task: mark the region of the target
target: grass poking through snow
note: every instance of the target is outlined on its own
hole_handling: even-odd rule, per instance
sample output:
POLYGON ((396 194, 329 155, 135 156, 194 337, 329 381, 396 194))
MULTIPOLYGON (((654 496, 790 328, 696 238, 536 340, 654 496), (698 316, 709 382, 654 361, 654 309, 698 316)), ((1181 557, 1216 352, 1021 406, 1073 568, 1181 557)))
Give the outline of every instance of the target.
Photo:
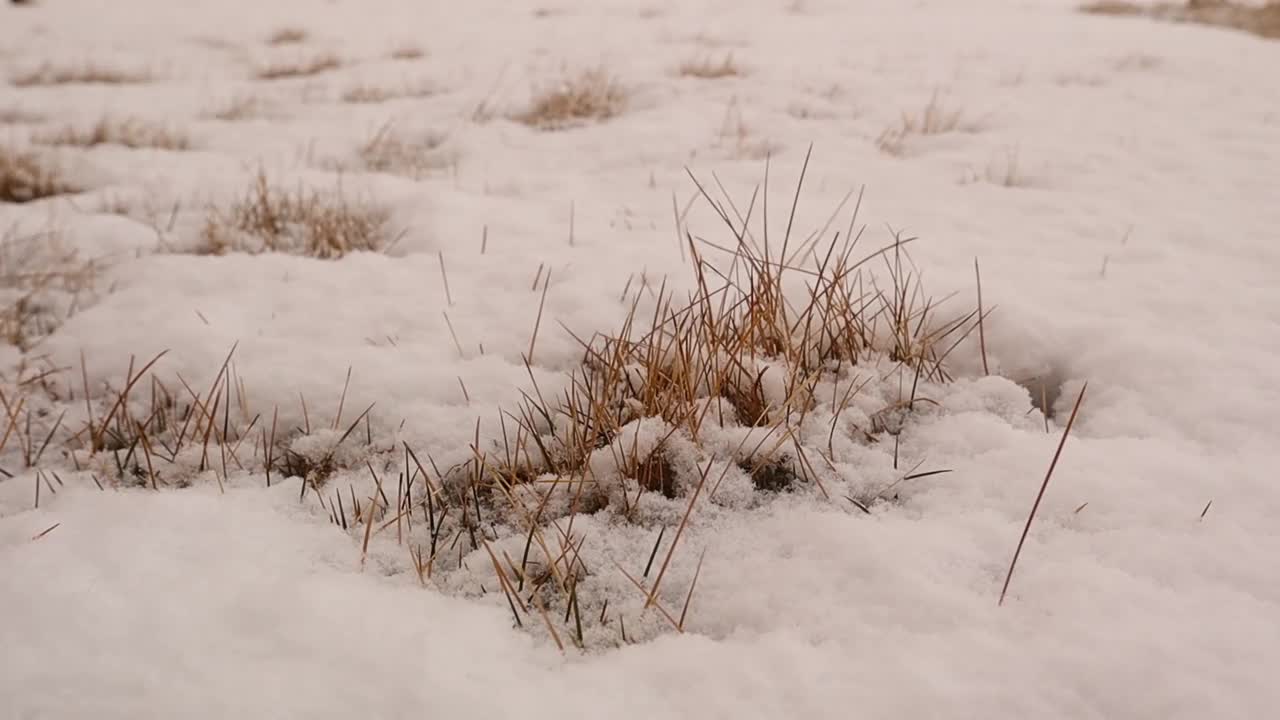
POLYGON ((83 84, 103 84, 116 85, 148 83, 153 80, 152 74, 146 72, 109 67, 89 62, 81 65, 56 65, 47 63, 31 70, 25 71, 11 77, 10 83, 18 87, 26 87, 83 84))
POLYGON ((273 80, 315 76, 341 67, 343 63, 335 54, 322 54, 303 59, 285 60, 274 61, 261 67, 256 72, 257 79, 269 81, 273 80))
POLYGON ((59 195, 76 192, 80 189, 68 180, 52 160, 32 150, 0 145, 0 202, 11 203, 24 203, 59 195))
POLYGON ((515 120, 540 130, 560 130, 592 122, 600 122, 615 117, 625 109, 627 97, 626 92, 616 79, 602 70, 588 70, 576 76, 563 80, 560 84, 537 93, 528 108, 514 116, 515 120))
POLYGON ((90 147, 107 144, 118 145, 132 149, 149 148, 176 151, 188 150, 192 147, 189 137, 181 131, 133 118, 123 119, 104 117, 90 127, 67 126, 57 131, 35 135, 34 141, 48 145, 90 147))
POLYGON ((346 199, 340 190, 325 192, 300 188, 291 191, 274 187, 263 172, 259 172, 245 194, 225 207, 210 208, 195 253, 208 254, 281 252, 322 259, 336 259, 353 252, 386 250, 394 239, 389 233, 390 212, 381 206, 346 199))

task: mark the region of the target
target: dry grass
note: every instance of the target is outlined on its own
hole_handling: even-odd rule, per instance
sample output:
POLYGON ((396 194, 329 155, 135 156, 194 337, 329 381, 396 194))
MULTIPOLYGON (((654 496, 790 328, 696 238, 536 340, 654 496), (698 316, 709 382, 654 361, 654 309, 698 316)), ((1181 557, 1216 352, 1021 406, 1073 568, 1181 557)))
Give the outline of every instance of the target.
POLYGON ((877 145, 881 151, 891 155, 898 156, 904 155, 912 138, 920 136, 930 136, 956 132, 971 132, 977 129, 975 125, 965 122, 962 110, 949 108, 944 105, 938 93, 935 92, 928 103, 917 113, 903 112, 898 122, 885 129, 877 139, 877 145))
POLYGON ((135 118, 123 119, 104 117, 90 127, 67 126, 57 131, 36 135, 34 141, 41 144, 62 146, 93 147, 106 144, 117 145, 133 149, 148 148, 175 151, 189 150, 192 146, 189 138, 184 132, 167 127, 146 122, 135 118))
POLYGON ((456 164, 456 156, 442 149, 446 136, 436 133, 425 133, 413 134, 400 131, 389 124, 382 127, 358 149, 361 166, 368 171, 394 174, 419 179, 431 172, 446 169, 456 164))
POLYGON ((59 195, 78 192, 79 188, 65 178, 60 170, 46 158, 30 150, 22 150, 0 145, 0 202, 11 203, 23 203, 59 195))
POLYGON ((394 60, 401 61, 410 61, 420 59, 426 56, 426 52, 421 47, 414 45, 403 45, 391 51, 389 57, 394 60))
POLYGON ((349 201, 338 191, 324 193, 300 188, 289 192, 273 187, 263 172, 259 172, 244 195, 227 206, 210 208, 195 253, 210 254, 280 252, 322 259, 338 259, 351 252, 385 250, 393 240, 387 231, 391 212, 379 206, 349 201))
POLYGON ((1221 0, 1189 0, 1183 3, 1142 4, 1111 0, 1084 5, 1081 9, 1085 13, 1121 16, 1143 16, 1167 21, 1196 23, 1245 31, 1265 38, 1280 39, 1280 3, 1273 0, 1262 6, 1248 5, 1221 0))
POLYGON ((426 84, 406 85, 395 87, 367 84, 359 84, 345 89, 340 97, 342 102, 353 104, 374 104, 386 102, 394 99, 428 97, 436 92, 426 84))
POLYGON ((19 87, 47 86, 77 84, 105 84, 116 85, 149 83, 154 77, 148 72, 113 68, 89 62, 82 65, 55 65, 47 63, 36 68, 11 77, 10 81, 12 85, 19 87))
POLYGON ((37 113, 25 110, 19 107, 6 107, 0 109, 0 124, 32 124, 42 122, 46 119, 44 115, 37 113))
POLYGON ((96 264, 83 260, 75 250, 65 247, 58 235, 48 231, 25 235, 11 230, 0 237, 0 341, 27 351, 62 324, 95 290, 96 264))
POLYGON ((268 45, 277 46, 300 44, 304 42, 309 38, 309 34, 305 29, 298 27, 286 27, 275 30, 266 40, 268 45))
POLYGON ((268 104, 258 96, 252 95, 240 95, 229 100, 223 105, 204 114, 204 117, 227 122, 244 121, 263 117, 267 115, 268 104))
POLYGON ((515 120, 540 130, 559 130, 594 122, 601 122, 617 116, 626 108, 627 94, 614 78, 601 70, 590 70, 565 80, 559 85, 536 94, 530 106, 524 111, 513 116, 515 120))
POLYGON ((261 80, 273 80, 315 76, 341 67, 343 63, 335 54, 322 54, 303 59, 283 60, 270 63, 259 68, 256 73, 256 77, 261 80))
POLYGON ((719 79, 742 76, 742 69, 734 62, 732 52, 719 62, 706 58, 686 61, 680 65, 677 71, 680 76, 704 79, 719 79))

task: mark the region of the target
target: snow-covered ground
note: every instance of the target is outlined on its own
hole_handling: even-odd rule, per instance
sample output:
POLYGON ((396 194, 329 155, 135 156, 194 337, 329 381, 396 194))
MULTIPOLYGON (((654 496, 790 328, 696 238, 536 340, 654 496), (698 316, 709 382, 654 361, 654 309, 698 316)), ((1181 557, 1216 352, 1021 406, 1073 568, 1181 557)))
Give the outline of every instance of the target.
MULTIPOLYGON (((191 149, 43 148, 86 192, 0 207, 0 234, 53 231, 66 247, 102 261, 96 289, 58 329, 25 351, 3 348, 5 405, 26 397, 41 429, 66 412, 36 470, 25 470, 18 439, 5 445, 0 493, 0 713, 5 718, 272 717, 961 717, 1254 718, 1271 716, 1280 697, 1280 489, 1274 476, 1280 375, 1280 43, 1225 30, 1078 14, 1066 0, 846 0, 467 2, 44 0, 33 7, 0 7, 0 68, 12 79, 39 69, 102 67, 148 76, 138 84, 0 85, 0 145, 21 148, 67 126, 89 127, 106 116, 152 122, 188 135, 191 149), (613 563, 640 574, 662 525, 667 549, 689 498, 648 498, 644 523, 603 513, 576 518, 594 614, 584 652, 571 646, 573 621, 550 617, 569 648, 562 654, 534 608, 517 629, 485 549, 456 549, 425 590, 391 528, 376 528, 363 560, 364 525, 344 532, 294 478, 267 486, 261 470, 190 472, 191 487, 149 490, 118 483, 110 453, 68 455, 85 421, 84 385, 101 401, 161 350, 154 377, 206 391, 233 345, 238 416, 263 415, 246 448, 277 411, 279 428, 339 425, 314 436, 327 443, 373 402, 365 435, 382 452, 407 445, 448 468, 500 436, 498 408, 515 411, 534 376, 543 392, 560 392, 583 353, 574 336, 616 332, 637 295, 693 288, 674 215, 695 197, 688 171, 744 210, 769 161, 769 228, 780 236, 810 143, 814 146, 794 224, 803 238, 861 187, 865 248, 880 248, 901 231, 932 295, 972 307, 975 257, 981 265, 989 378, 971 337, 953 359, 956 383, 930 388, 937 401, 902 433, 898 450, 841 438, 823 475, 832 493, 754 494, 743 472, 727 472, 720 498, 698 504, 673 556, 661 600, 678 612, 705 550, 683 634, 671 630, 613 563), (238 196, 260 169, 284 187, 330 190, 391 209, 395 248, 331 261, 284 255, 192 256, 208 207, 238 196), (511 120, 539 91, 594 67, 615 77, 628 102, 614 119, 544 133, 511 120), (440 142, 418 176, 363 171, 358 149, 383 129, 440 142), (1089 389, 1002 606, 996 606, 1010 558, 1082 382, 1089 389), (933 102, 960 117, 955 130, 886 144, 884 131, 933 102), (898 499, 861 511, 840 496, 894 483, 911 468, 953 471, 899 483, 898 499), (261 67, 333 56, 339 66, 306 78, 260 80, 261 67), (740 74, 710 79, 681 75, 681 64, 732 60, 740 74), (342 96, 367 88, 403 95, 380 102, 345 103, 342 96), (1048 431, 1027 387, 1054 397, 1048 431), (272 45, 267 39, 285 27, 305 30, 302 42, 272 45), (545 300, 529 373, 523 365, 544 293, 545 300), (249 118, 214 117, 242 105, 249 118)), ((721 244, 727 235, 705 203, 693 202, 682 227, 721 244)), ((366 499, 377 493, 361 457, 329 482, 366 499)), ((388 479, 405 469, 399 451, 373 453, 388 479)), ((516 556, 525 538, 487 535, 516 556)), ((830 227, 844 232, 853 200, 830 227)))

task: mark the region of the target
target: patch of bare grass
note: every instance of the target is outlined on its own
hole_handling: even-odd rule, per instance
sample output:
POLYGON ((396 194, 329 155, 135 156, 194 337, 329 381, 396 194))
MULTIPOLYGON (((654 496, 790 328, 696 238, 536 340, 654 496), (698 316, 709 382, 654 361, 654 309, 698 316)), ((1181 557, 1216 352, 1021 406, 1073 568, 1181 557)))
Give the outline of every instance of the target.
POLYGON ((267 116, 268 104, 258 96, 252 95, 241 95, 232 98, 224 104, 205 113, 203 117, 228 122, 244 121, 267 116))
POLYGON ((155 78, 148 72, 110 67, 90 62, 79 65, 56 65, 47 63, 33 69, 15 75, 10 78, 11 84, 18 87, 27 87, 81 84, 107 84, 111 85, 140 84, 150 82, 155 78))
POLYGON ((301 44, 309 38, 309 33, 304 29, 300 27, 284 27, 276 30, 269 36, 266 41, 268 45, 277 46, 301 44))
POLYGON ((393 87, 383 85, 365 84, 358 84, 345 89, 340 97, 343 103, 356 104, 377 104, 396 99, 405 98, 427 97, 435 93, 432 88, 424 84, 413 85, 409 84, 393 87))
POLYGON ((328 192, 299 188, 287 190, 273 186, 263 172, 259 172, 245 194, 224 207, 214 207, 209 210, 195 253, 211 254, 280 252, 322 259, 336 259, 353 252, 368 251, 374 252, 386 250, 394 240, 389 233, 390 210, 376 205, 348 200, 339 189, 328 192))
POLYGON ((261 80, 273 80, 314 76, 340 68, 343 63, 335 54, 321 54, 306 58, 275 61, 262 66, 256 71, 256 77, 261 80))
POLYGON ((678 74, 685 77, 691 77, 701 79, 719 79, 742 76, 743 71, 735 62, 731 52, 718 62, 706 57, 696 60, 689 60, 681 64, 678 69, 678 74))
POLYGON ((97 268, 94 262, 84 260, 76 251, 65 246, 58 234, 49 230, 25 235, 11 230, 0 236, 0 341, 27 351, 61 325, 94 291, 97 268))
POLYGON ((59 195, 78 192, 79 188, 65 178, 60 169, 49 159, 32 150, 21 149, 0 145, 0 203, 24 203, 59 195))
POLYGON ((71 146, 88 148, 106 144, 117 145, 133 149, 148 148, 175 151, 191 150, 191 141, 185 133, 175 129, 133 118, 123 119, 104 117, 90 127, 66 126, 59 130, 38 135, 34 138, 35 142, 48 145, 71 146))
POLYGON ((563 80, 560 84, 537 93, 527 109, 512 117, 517 121, 543 131, 561 130, 594 122, 601 122, 617 116, 625 109, 627 98, 626 90, 610 75, 599 69, 586 71, 576 76, 563 80))
POLYGON ((426 56, 426 52, 421 47, 414 45, 402 45, 392 50, 389 56, 391 59, 399 61, 409 61, 421 59, 426 56))
POLYGON ((963 110, 950 108, 944 104, 939 94, 935 92, 928 103, 919 112, 903 112, 897 122, 885 129, 877 139, 877 145, 882 152, 899 157, 905 153, 911 140, 916 137, 938 135, 955 132, 971 132, 976 130, 976 125, 965 120, 963 110))
POLYGON ((46 119, 44 115, 15 106, 0 108, 0 124, 32 124, 42 122, 46 119))
POLYGON ((1118 16, 1139 16, 1168 21, 1200 24, 1234 29, 1251 33, 1264 38, 1280 39, 1280 2, 1272 1, 1260 6, 1243 4, 1226 0, 1189 0, 1184 3, 1141 4, 1114 0, 1107 0, 1084 5, 1081 9, 1085 13, 1118 16))
POLYGON ((387 123, 359 148, 359 157, 364 170, 400 175, 418 179, 433 171, 443 170, 456 164, 456 157, 442 148, 447 138, 444 134, 430 132, 412 133, 395 128, 387 123))

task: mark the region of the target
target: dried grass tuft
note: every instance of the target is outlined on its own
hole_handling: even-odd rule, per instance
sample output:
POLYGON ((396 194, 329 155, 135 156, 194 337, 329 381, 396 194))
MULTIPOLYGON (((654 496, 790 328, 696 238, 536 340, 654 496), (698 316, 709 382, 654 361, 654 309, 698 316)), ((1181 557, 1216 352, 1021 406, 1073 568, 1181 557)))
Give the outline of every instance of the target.
POLYGON ((279 252, 323 259, 336 259, 353 252, 386 250, 394 239, 388 234, 389 210, 376 205, 349 201, 338 191, 324 193, 299 187, 291 192, 273 187, 263 172, 259 172, 245 195, 225 207, 210 208, 195 253, 210 254, 279 252))
POLYGON ((188 136, 180 131, 134 118, 124 119, 104 117, 89 128, 67 126, 57 131, 36 135, 34 141, 41 144, 62 146, 93 147, 106 144, 118 145, 132 149, 149 148, 176 151, 191 150, 191 143, 188 136))
POLYGON ((270 63, 259 68, 256 73, 256 77, 261 80, 273 80, 314 76, 340 68, 344 63, 334 54, 322 54, 303 59, 283 60, 270 63))
POLYGON ((1233 29, 1251 33, 1264 38, 1280 39, 1280 2, 1272 0, 1264 5, 1252 5, 1222 0, 1189 0, 1184 3, 1143 4, 1114 0, 1086 4, 1081 9, 1084 13, 1118 16, 1137 16, 1175 22, 1194 23, 1233 29))
POLYGON ((304 42, 309 38, 309 34, 305 29, 298 27, 287 27, 278 29, 269 36, 266 41, 268 45, 277 46, 299 44, 304 42))
POLYGON ((360 163, 366 171, 399 175, 415 179, 419 179, 434 171, 444 170, 456 165, 456 156, 442 148, 447 138, 442 134, 429 132, 414 134, 398 130, 387 123, 359 148, 360 163))
POLYGON ((77 192, 79 188, 64 177, 61 170, 47 158, 31 150, 23 150, 0 145, 0 203, 25 203, 49 197, 77 192))
POLYGON ((956 132, 971 132, 977 129, 976 125, 964 122, 963 110, 950 108, 944 105, 938 93, 935 92, 928 103, 918 112, 914 113, 903 112, 898 122, 885 129, 877 140, 877 145, 882 152, 899 157, 904 154, 912 138, 920 136, 930 136, 956 132))
POLYGON ((410 61, 420 59, 426 56, 426 52, 421 47, 414 45, 403 45, 391 51, 389 57, 394 60, 403 61, 410 61))
POLYGON ((84 260, 76 250, 67 247, 56 233, 47 231, 24 235, 12 230, 0 237, 0 340, 27 352, 43 338, 54 331, 94 294, 97 267, 94 262, 84 260))
POLYGON ((82 65, 55 65, 48 63, 10 78, 11 84, 18 87, 46 86, 76 84, 106 84, 115 85, 148 83, 154 79, 150 72, 113 68, 89 62, 82 65))
POLYGON ((593 122, 601 122, 617 116, 626 108, 627 94, 623 87, 611 76, 601 70, 590 70, 563 81, 557 86, 536 94, 530 106, 524 111, 515 115, 513 119, 540 130, 560 130, 593 122))
POLYGON ((342 102, 353 104, 373 104, 386 102, 393 99, 426 97, 435 93, 434 89, 424 84, 393 87, 382 85, 360 84, 347 88, 341 95, 342 102))
POLYGON ((721 62, 716 62, 708 58, 693 60, 687 60, 678 67, 678 75, 702 79, 721 79, 731 77, 737 77, 743 74, 742 70, 735 62, 731 52, 721 62))

